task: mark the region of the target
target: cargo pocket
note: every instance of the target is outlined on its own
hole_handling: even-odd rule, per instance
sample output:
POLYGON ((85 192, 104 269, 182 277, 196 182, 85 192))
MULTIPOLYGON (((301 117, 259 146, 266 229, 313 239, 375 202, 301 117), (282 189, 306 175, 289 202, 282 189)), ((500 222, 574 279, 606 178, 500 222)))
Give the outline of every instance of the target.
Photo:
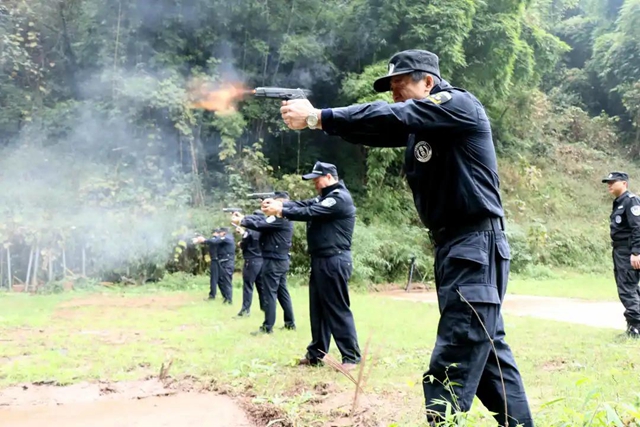
POLYGON ((510 247, 506 239, 502 238, 497 238, 496 243, 499 256, 504 260, 510 260, 511 258, 510 247))
POLYGON ((460 301, 471 314, 468 325, 466 337, 466 341, 478 343, 489 340, 494 337, 499 316, 500 306, 501 302, 499 296, 497 287, 487 285, 462 285, 458 287, 460 301))
POLYGON ((452 245, 447 255, 447 262, 443 272, 444 273, 443 282, 447 284, 453 284, 457 285, 466 284, 488 284, 490 277, 488 244, 487 237, 484 233, 476 233, 468 236, 463 240, 452 245))

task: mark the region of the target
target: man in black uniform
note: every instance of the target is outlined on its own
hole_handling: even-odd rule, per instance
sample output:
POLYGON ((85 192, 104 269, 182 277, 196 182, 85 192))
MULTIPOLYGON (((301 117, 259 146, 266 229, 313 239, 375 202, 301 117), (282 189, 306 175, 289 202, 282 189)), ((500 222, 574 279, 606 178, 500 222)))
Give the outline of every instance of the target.
POLYGON ((612 252, 614 267, 614 274, 620 299, 625 308, 624 314, 627 324, 626 334, 633 338, 640 338, 640 290, 639 286, 640 272, 640 199, 628 190, 628 174, 624 172, 612 172, 601 181, 608 184, 608 190, 615 198, 610 219, 610 233, 613 248, 612 252))
MULTIPOLYGON (((262 268, 263 262, 259 239, 260 239, 260 232, 253 230, 238 227, 237 231, 242 234, 242 238, 239 244, 244 258, 243 275, 243 301, 241 310, 238 314, 239 317, 245 317, 249 316, 253 298, 253 292, 254 282, 258 294, 260 311, 264 311, 264 307, 262 287, 260 279, 260 272, 262 268)), ((255 215, 264 216, 262 211, 258 210, 253 213, 255 215)))
POLYGON ((224 227, 215 230, 211 239, 206 240, 201 236, 193 240, 198 243, 204 243, 208 246, 211 260, 210 271, 210 288, 209 299, 215 299, 216 295, 216 285, 219 287, 223 297, 223 304, 232 304, 232 278, 235 262, 235 242, 232 234, 228 234, 228 228, 224 227))
POLYGON ((317 162, 314 166, 312 172, 303 176, 304 180, 313 180, 319 196, 310 200, 281 202, 268 199, 263 202, 262 209, 267 215, 273 215, 295 221, 307 221, 307 238, 308 248, 311 258, 311 271, 309 288, 311 332, 312 338, 304 358, 300 360, 300 364, 316 366, 328 351, 332 334, 342 357, 342 366, 346 369, 352 369, 361 359, 353 314, 350 309, 348 282, 352 273, 351 244, 355 224, 356 210, 350 193, 342 181, 339 181, 336 167, 330 163, 317 162))
POLYGON ((284 101, 280 111, 285 122, 291 129, 317 128, 353 143, 379 147, 406 147, 405 170, 416 208, 423 223, 430 231, 435 248, 435 271, 440 317, 435 345, 428 369, 423 378, 423 388, 429 421, 439 421, 446 407, 434 401, 442 399, 453 400, 450 393, 441 383, 447 380, 460 384, 454 388, 462 412, 469 411, 475 394, 503 426, 509 418, 509 425, 521 424, 531 427, 533 423, 522 380, 511 350, 506 342, 501 308, 507 285, 510 260, 510 249, 505 234, 496 157, 489 120, 481 103, 470 92, 452 86, 440 77, 438 56, 425 50, 408 50, 396 54, 390 59, 388 74, 375 81, 374 89, 379 92, 392 91, 394 104, 380 101, 347 107, 316 110, 307 99, 284 101), (500 369, 504 380, 506 396, 503 392, 500 369), (477 316, 489 332, 487 336, 477 316), (495 346, 497 354, 492 351, 491 340, 495 346))
MULTIPOLYGON (((260 232, 260 247, 263 259, 262 269, 260 275, 260 280, 264 291, 263 295, 264 303, 265 319, 258 331, 253 333, 254 335, 262 333, 272 334, 276 318, 276 300, 279 301, 284 313, 285 329, 296 330, 291 298, 286 285, 286 276, 290 266, 290 256, 289 251, 292 245, 292 240, 294 229, 293 223, 287 220, 273 216, 255 215, 243 216, 236 211, 232 216, 232 222, 248 229, 260 232)), ((276 192, 276 200, 289 200, 288 192, 276 192)))

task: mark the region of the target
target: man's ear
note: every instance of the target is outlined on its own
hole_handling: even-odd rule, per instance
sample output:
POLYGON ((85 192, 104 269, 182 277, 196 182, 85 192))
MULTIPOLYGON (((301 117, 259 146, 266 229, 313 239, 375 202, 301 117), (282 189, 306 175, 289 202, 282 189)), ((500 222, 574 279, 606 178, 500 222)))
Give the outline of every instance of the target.
POLYGON ((432 75, 428 75, 425 77, 426 87, 426 91, 429 92, 435 85, 435 80, 433 76, 432 75))

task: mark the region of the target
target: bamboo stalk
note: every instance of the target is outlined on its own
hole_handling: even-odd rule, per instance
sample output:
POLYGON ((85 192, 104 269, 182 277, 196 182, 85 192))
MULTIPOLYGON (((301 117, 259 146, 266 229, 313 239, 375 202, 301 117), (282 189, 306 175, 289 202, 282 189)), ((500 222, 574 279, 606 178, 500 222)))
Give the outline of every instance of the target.
POLYGON ((2 247, 0 247, 0 288, 3 287, 4 283, 4 262, 1 257, 2 253, 2 247))
POLYGON ((51 282, 52 280, 52 275, 53 265, 51 251, 50 249, 48 253, 49 254, 48 261, 48 282, 51 282))
POLYGON ((37 278, 38 272, 39 258, 40 252, 38 244, 37 246, 36 244, 35 259, 33 267, 32 284, 32 289, 35 290, 37 286, 37 278))
POLYGON ((63 273, 63 277, 66 277, 67 273, 66 258, 66 251, 64 247, 62 247, 62 261, 63 273))
POLYGON ((83 244, 82 251, 82 276, 85 277, 86 277, 86 250, 84 245, 83 244))
POLYGON ((30 282, 31 271, 32 267, 33 259, 33 255, 34 250, 33 245, 30 249, 29 259, 28 263, 28 267, 25 282, 25 291, 28 291, 30 282))
POLYGON ((10 246, 7 246, 6 250, 7 254, 7 272, 8 286, 10 290, 12 287, 12 283, 11 264, 11 257, 10 246))

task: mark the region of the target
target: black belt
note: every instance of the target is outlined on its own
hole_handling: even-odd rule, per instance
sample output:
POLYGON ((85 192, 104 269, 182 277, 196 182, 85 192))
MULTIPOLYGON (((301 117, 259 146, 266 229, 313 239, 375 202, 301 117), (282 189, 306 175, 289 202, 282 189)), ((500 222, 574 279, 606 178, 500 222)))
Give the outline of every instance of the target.
POLYGON ((612 241, 612 247, 629 247, 630 245, 630 244, 629 240, 620 240, 618 241, 612 241))
POLYGON ((505 231, 504 219, 501 217, 493 217, 491 218, 486 218, 470 224, 455 226, 443 227, 429 232, 432 243, 438 246, 442 245, 447 241, 459 236, 473 232, 480 231, 505 231))

